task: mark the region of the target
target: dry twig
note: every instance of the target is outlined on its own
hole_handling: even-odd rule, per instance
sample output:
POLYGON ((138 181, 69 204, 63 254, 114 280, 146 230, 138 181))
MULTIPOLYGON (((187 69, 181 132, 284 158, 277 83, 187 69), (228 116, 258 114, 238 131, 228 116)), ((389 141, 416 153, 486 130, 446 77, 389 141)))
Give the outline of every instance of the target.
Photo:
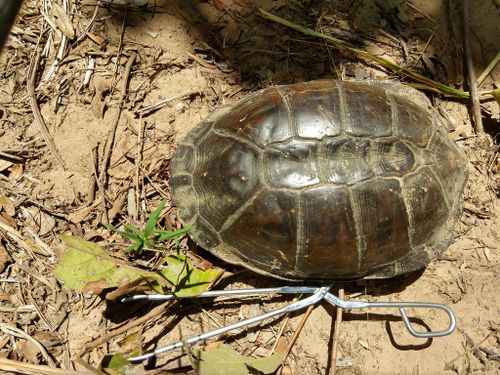
POLYGON ((142 161, 143 154, 144 138, 145 124, 143 120, 141 114, 139 122, 139 132, 137 142, 137 155, 135 163, 135 172, 134 181, 135 193, 133 198, 134 200, 134 205, 135 211, 131 212, 133 221, 136 222, 138 219, 138 213, 140 198, 140 196, 143 196, 143 190, 140 186, 140 168, 142 161))
POLYGON ((40 352, 45 360, 49 365, 53 366, 55 365, 51 357, 47 352, 45 348, 34 338, 30 335, 20 329, 10 325, 4 323, 0 323, 0 331, 4 332, 7 335, 16 337, 30 341, 40 352))
MULTIPOLYGON (((313 305, 312 305, 307 308, 301 321, 289 343, 284 353, 283 360, 282 364, 284 364, 294 345, 300 334, 300 333, 313 310, 315 306, 313 305)), ((282 371, 283 367, 283 366, 278 370, 277 375, 280 375, 282 371)))
POLYGON ((136 54, 134 51, 127 61, 124 72, 118 107, 115 113, 113 124, 109 132, 103 157, 100 167, 99 182, 99 187, 101 198, 101 202, 103 213, 102 221, 106 224, 109 222, 106 204, 105 191, 107 180, 107 170, 108 168, 116 132, 123 108, 127 92, 130 75, 131 70, 136 58, 136 54))
POLYGON ((28 94, 30 101, 30 105, 37 124, 42 135, 50 150, 54 156, 61 166, 66 169, 66 166, 56 147, 52 137, 50 134, 46 124, 40 111, 36 98, 35 90, 36 76, 37 71, 38 67, 40 61, 41 53, 37 45, 35 55, 31 62, 29 67, 27 88, 28 94))
POLYGON ((470 25, 469 2, 468 0, 463 0, 463 28, 464 50, 466 62, 466 67, 468 75, 471 106, 475 128, 477 134, 483 134, 484 129, 481 116, 481 112, 474 68, 471 55, 470 32, 470 25))
MULTIPOLYGON (((332 345, 331 363, 330 370, 330 375, 335 375, 336 371, 337 356, 338 346, 340 334, 340 329, 342 321, 342 317, 343 309, 337 306, 336 311, 336 317, 334 329, 334 333, 332 345)), ((344 300, 344 289, 339 287, 339 298, 344 300)))
MULTIPOLYGON (((168 304, 170 303, 168 310, 174 310, 172 309, 180 304, 176 301, 168 301, 164 303, 155 307, 150 311, 146 314, 138 318, 133 320, 126 324, 117 328, 114 330, 100 337, 85 345, 85 348, 77 355, 80 359, 84 354, 90 350, 99 346, 107 342, 112 338, 127 332, 133 328, 138 326, 149 321, 158 316, 166 312, 168 304)), ((83 361, 78 363, 85 362, 83 361)))
POLYGON ((88 372, 75 371, 41 365, 37 365, 16 361, 4 358, 0 358, 0 370, 5 371, 9 371, 13 373, 25 374, 40 375, 88 375, 88 372))

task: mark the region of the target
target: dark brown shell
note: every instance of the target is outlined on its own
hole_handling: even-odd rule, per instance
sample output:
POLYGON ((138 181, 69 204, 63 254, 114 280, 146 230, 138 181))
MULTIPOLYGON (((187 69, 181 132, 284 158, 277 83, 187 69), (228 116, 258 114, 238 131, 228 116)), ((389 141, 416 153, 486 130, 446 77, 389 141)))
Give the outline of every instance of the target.
POLYGON ((426 97, 414 89, 389 81, 349 82, 325 80, 264 89, 216 112, 190 132, 180 144, 172 160, 171 185, 181 218, 186 225, 195 225, 190 235, 198 244, 229 263, 242 265, 261 274, 290 279, 326 279, 385 278, 422 268, 434 257, 447 248, 453 237, 453 228, 461 214, 463 189, 467 178, 465 156, 447 136, 443 119, 432 110, 426 97))

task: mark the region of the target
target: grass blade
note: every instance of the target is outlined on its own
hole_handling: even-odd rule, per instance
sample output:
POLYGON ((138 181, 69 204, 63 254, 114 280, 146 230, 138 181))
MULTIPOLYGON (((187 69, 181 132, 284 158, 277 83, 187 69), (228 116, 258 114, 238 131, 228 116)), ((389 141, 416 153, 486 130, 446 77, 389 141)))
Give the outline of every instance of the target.
POLYGON ((160 203, 158 207, 151 213, 144 231, 145 238, 149 238, 149 237, 153 231, 157 223, 159 217, 167 201, 165 197, 160 203))
POLYGON ((143 242, 141 241, 139 241, 135 243, 127 248, 125 251, 128 253, 135 251, 142 252, 143 242))
POLYGON ((175 237, 179 237, 184 235, 190 231, 193 227, 194 226, 190 226, 188 227, 182 228, 176 231, 171 231, 159 229, 155 229, 155 233, 161 234, 157 241, 164 241, 175 237))
POLYGON ((133 234, 128 232, 122 231, 115 227, 111 224, 104 224, 107 229, 120 235, 125 238, 127 238, 136 241, 143 241, 142 238, 139 237, 133 234))
POLYGON ((138 236, 142 238, 145 238, 145 233, 134 226, 129 224, 123 224, 125 228, 126 228, 137 235, 138 236))
POLYGON ((264 10, 265 9, 258 8, 262 17, 278 23, 307 35, 323 39, 334 44, 338 47, 346 49, 358 55, 378 63, 388 69, 405 75, 430 87, 438 90, 442 93, 464 99, 468 99, 470 96, 468 92, 462 91, 433 80, 420 74, 398 65, 388 60, 381 57, 375 56, 365 51, 360 49, 349 43, 331 36, 324 34, 282 18, 264 10))

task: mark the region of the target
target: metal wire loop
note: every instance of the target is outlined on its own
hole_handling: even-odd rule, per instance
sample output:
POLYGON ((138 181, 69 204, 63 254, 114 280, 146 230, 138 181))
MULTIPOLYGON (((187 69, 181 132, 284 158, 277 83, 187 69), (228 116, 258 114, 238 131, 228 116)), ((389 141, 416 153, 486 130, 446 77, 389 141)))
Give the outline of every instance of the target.
POLYGON ((243 320, 225 327, 220 328, 159 348, 152 352, 128 359, 132 362, 140 362, 166 352, 183 347, 201 341, 280 315, 297 311, 318 303, 323 299, 334 305, 344 309, 385 308, 397 308, 406 327, 410 334, 419 338, 429 338, 446 336, 453 332, 456 326, 456 319, 452 310, 447 306, 435 303, 415 302, 371 302, 342 300, 329 292, 331 286, 318 287, 302 286, 285 286, 285 287, 238 290, 210 291, 192 297, 180 297, 173 295, 160 295, 156 294, 146 295, 139 295, 123 298, 120 302, 125 302, 141 300, 161 301, 188 298, 227 297, 272 294, 313 294, 310 296, 299 300, 279 309, 260 315, 243 320), (438 309, 444 311, 448 316, 450 322, 445 330, 421 332, 414 330, 405 310, 409 308, 425 309, 438 309))

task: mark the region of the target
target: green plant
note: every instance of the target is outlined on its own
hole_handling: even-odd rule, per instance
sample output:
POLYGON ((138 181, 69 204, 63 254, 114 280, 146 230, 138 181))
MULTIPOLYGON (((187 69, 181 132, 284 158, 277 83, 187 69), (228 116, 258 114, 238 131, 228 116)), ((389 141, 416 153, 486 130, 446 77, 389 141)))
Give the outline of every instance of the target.
POLYGON ((170 231, 159 228, 157 228, 157 223, 160 215, 167 201, 166 197, 160 203, 158 207, 153 211, 148 219, 144 230, 141 230, 133 225, 127 224, 122 225, 129 231, 123 231, 110 224, 104 225, 110 230, 120 235, 124 238, 134 241, 135 242, 124 251, 129 252, 134 252, 141 254, 143 250, 156 250, 161 242, 171 239, 175 239, 176 246, 179 247, 179 238, 186 234, 190 230, 193 228, 192 226, 183 228, 176 231, 170 231))

